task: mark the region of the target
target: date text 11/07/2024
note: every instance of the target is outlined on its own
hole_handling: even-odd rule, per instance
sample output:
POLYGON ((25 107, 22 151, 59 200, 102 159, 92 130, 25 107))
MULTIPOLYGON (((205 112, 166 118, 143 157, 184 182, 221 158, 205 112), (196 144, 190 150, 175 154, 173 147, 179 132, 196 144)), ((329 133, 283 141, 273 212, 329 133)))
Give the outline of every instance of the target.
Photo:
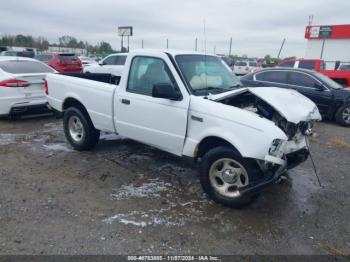
POLYGON ((220 258, 217 256, 198 255, 194 256, 179 256, 175 255, 169 256, 170 255, 164 256, 161 255, 157 256, 151 256, 153 255, 148 256, 142 255, 144 256, 128 256, 127 259, 129 261, 220 261, 220 258))

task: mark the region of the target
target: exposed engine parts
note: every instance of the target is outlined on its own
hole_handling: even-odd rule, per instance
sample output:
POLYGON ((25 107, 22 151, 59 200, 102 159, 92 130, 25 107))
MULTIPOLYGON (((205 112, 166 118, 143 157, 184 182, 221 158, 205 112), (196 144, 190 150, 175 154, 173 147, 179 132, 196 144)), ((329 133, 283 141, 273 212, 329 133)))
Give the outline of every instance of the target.
POLYGON ((274 122, 278 127, 284 131, 290 140, 296 136, 298 132, 308 136, 312 134, 313 122, 301 122, 296 124, 289 122, 279 113, 271 106, 263 100, 251 93, 247 91, 238 95, 228 98, 222 100, 221 102, 225 104, 237 107, 257 114, 261 117, 268 119, 274 122))

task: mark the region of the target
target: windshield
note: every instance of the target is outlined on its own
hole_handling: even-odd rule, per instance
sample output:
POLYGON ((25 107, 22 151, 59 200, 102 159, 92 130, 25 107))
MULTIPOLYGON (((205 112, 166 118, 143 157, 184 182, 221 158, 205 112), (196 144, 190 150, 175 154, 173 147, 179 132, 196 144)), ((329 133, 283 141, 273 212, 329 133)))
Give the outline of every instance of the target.
POLYGON ((59 59, 62 61, 77 61, 78 59, 78 57, 73 54, 59 54, 59 59))
POLYGON ((340 70, 350 70, 350 64, 344 64, 340 65, 341 66, 337 69, 340 70))
POLYGON ((240 81, 232 72, 222 59, 218 57, 213 56, 199 55, 177 55, 175 59, 179 67, 182 74, 185 78, 186 83, 190 87, 193 94, 196 95, 205 95, 224 92, 231 90, 238 87, 242 86, 240 81))
POLYGON ((322 81, 327 84, 328 87, 335 89, 338 89, 345 88, 333 80, 326 76, 320 73, 316 72, 315 71, 316 76, 322 81))
POLYGON ((247 66, 247 62, 237 62, 236 64, 235 62, 235 66, 247 66))

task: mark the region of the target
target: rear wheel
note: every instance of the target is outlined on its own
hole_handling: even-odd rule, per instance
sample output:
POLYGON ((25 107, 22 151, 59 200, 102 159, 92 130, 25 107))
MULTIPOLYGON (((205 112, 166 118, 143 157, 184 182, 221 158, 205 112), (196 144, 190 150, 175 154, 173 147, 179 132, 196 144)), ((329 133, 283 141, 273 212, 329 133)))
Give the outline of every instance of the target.
POLYGON ((64 113, 64 120, 63 118, 65 136, 74 149, 81 151, 84 150, 88 150, 94 147, 99 141, 100 131, 94 128, 90 118, 87 113, 83 110, 79 108, 73 107, 69 107, 64 113))
POLYGON ((337 111, 335 115, 335 119, 338 124, 345 126, 350 127, 350 105, 345 105, 341 107, 337 110, 337 111))
POLYGON ((205 192, 216 202, 230 207, 239 208, 249 205, 256 200, 259 194, 257 193, 248 193, 241 195, 240 190, 257 180, 259 176, 259 171, 252 162, 241 157, 239 153, 232 149, 227 147, 217 147, 206 153, 202 160, 200 174, 200 181, 205 192))

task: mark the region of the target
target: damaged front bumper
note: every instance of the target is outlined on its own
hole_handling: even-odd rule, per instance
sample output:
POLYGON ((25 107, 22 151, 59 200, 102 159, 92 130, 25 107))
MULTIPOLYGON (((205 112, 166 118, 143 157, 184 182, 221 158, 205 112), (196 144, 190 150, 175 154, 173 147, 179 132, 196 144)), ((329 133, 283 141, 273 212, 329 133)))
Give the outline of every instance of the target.
POLYGON ((306 147, 298 149, 299 150, 284 155, 283 159, 277 157, 269 156, 265 158, 265 163, 262 169, 264 174, 262 179, 259 180, 240 190, 240 195, 247 194, 252 194, 257 193, 261 191, 268 186, 280 180, 280 177, 289 169, 293 168, 297 166, 308 159, 309 154, 309 150, 306 147))

